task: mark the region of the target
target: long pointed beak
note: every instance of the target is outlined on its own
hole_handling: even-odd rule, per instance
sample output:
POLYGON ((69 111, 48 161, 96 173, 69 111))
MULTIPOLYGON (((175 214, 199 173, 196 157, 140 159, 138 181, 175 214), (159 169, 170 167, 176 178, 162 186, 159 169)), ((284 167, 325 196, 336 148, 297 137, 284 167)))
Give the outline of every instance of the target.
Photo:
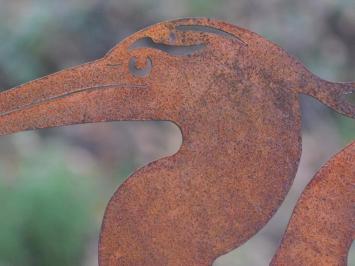
POLYGON ((62 71, 17 87, 4 92, 0 93, 0 135, 4 135, 21 131, 28 130, 74 124, 107 121, 141 119, 149 119, 152 115, 144 101, 149 99, 147 87, 141 80, 136 80, 131 76, 125 72, 125 68, 115 69, 109 68, 103 59, 84 65, 62 71))

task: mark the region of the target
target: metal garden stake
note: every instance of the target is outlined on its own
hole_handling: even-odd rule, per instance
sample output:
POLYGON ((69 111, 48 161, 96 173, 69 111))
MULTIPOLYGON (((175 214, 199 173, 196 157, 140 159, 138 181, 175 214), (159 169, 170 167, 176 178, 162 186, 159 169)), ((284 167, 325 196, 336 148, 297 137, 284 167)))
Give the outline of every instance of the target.
MULTIPOLYGON (((159 23, 136 33, 121 42, 102 59, 60 72, 25 84, 0 94, 0 135, 35 129, 85 123, 126 120, 168 120, 178 124, 183 134, 183 147, 174 155, 151 163, 130 176, 118 189, 108 204, 102 226, 99 249, 99 262, 101 266, 118 265, 211 265, 217 257, 241 245, 261 229, 277 210, 289 190, 296 173, 301 153, 301 135, 300 94, 310 95, 341 114, 355 118, 355 107, 344 99, 345 94, 355 92, 355 83, 336 83, 323 80, 313 74, 301 63, 276 45, 256 34, 245 29, 220 21, 203 18, 190 18, 159 23)), ((354 237, 354 143, 321 169, 300 200, 278 253, 272 263, 276 265, 345 265, 344 257, 354 237), (315 222, 316 217, 321 220, 321 224, 315 222), (323 255, 329 251, 329 258, 323 255)))

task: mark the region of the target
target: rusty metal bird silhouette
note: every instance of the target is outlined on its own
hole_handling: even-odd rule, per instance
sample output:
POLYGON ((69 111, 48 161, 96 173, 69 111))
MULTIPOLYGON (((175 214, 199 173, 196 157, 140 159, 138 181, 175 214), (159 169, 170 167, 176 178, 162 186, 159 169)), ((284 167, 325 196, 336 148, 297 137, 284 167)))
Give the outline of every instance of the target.
POLYGON ((347 265, 347 256, 351 245, 355 238, 355 186, 355 142, 353 142, 336 155, 321 168, 307 187, 300 198, 294 211, 280 247, 271 264, 272 266, 293 265, 297 266, 310 265, 314 266, 333 265, 347 265))
POLYGON ((103 266, 110 265, 209 265, 217 257, 242 244, 257 232, 272 216, 285 198, 295 176, 301 153, 301 122, 299 100, 299 94, 310 95, 340 113, 355 118, 355 106, 346 101, 344 96, 355 90, 355 83, 336 83, 323 80, 309 72, 301 63, 274 44, 252 32, 224 22, 202 18, 191 18, 159 23, 136 33, 124 40, 102 59, 33 81, 0 94, 0 135, 26 130, 84 123, 126 120, 169 120, 177 124, 182 131, 183 141, 181 148, 175 155, 155 161, 137 171, 120 186, 108 204, 102 226, 99 249, 99 264, 103 266))

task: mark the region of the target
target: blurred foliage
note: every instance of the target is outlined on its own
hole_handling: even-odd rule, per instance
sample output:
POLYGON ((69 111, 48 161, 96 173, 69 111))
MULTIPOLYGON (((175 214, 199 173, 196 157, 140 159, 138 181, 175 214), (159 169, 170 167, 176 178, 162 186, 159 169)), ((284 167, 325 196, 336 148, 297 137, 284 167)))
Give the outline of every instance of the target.
POLYGON ((38 266, 55 265, 62 266, 79 265, 84 251, 84 244, 88 239, 94 225, 94 199, 98 194, 92 180, 86 177, 79 176, 71 171, 62 160, 63 156, 54 149, 49 149, 41 152, 39 156, 24 158, 19 167, 19 174, 13 183, 9 184, 4 183, 5 178, 0 178, 0 196, 1 208, 0 231, 0 266, 10 265, 15 266, 28 265, 38 266))
POLYGON ((190 0, 192 1, 187 1, 188 6, 187 8, 193 17, 193 14, 199 14, 199 16, 209 16, 219 8, 219 1, 211 0, 190 0))
POLYGON ((337 120, 338 124, 339 132, 343 141, 344 145, 354 140, 355 136, 355 124, 353 120, 349 118, 346 118, 340 115, 337 115, 338 119, 337 120))

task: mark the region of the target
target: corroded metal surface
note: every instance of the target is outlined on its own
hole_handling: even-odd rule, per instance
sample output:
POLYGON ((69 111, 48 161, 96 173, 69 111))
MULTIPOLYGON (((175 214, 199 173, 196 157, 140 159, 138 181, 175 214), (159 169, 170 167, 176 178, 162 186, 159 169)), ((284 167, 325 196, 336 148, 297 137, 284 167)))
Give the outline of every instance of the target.
POLYGON ((310 265, 318 266, 331 265, 346 265, 348 251, 355 237, 355 141, 324 165, 304 191, 294 211, 280 247, 271 264, 272 265, 293 265, 297 266, 310 265))
POLYGON ((322 80, 311 73, 299 62, 277 46, 254 33, 224 22, 203 19, 184 19, 160 23, 136 33, 123 41, 100 60, 54 74, 18 87, 0 94, 0 135, 26 130, 82 123, 125 120, 171 120, 181 128, 184 143, 178 153, 147 165, 132 175, 116 192, 108 204, 102 227, 99 251, 99 265, 210 265, 215 258, 240 245, 250 238, 270 219, 282 202, 293 181, 301 154, 299 94, 311 95, 340 113, 355 118, 355 107, 344 100, 343 96, 355 89, 354 83, 335 83, 322 80))

